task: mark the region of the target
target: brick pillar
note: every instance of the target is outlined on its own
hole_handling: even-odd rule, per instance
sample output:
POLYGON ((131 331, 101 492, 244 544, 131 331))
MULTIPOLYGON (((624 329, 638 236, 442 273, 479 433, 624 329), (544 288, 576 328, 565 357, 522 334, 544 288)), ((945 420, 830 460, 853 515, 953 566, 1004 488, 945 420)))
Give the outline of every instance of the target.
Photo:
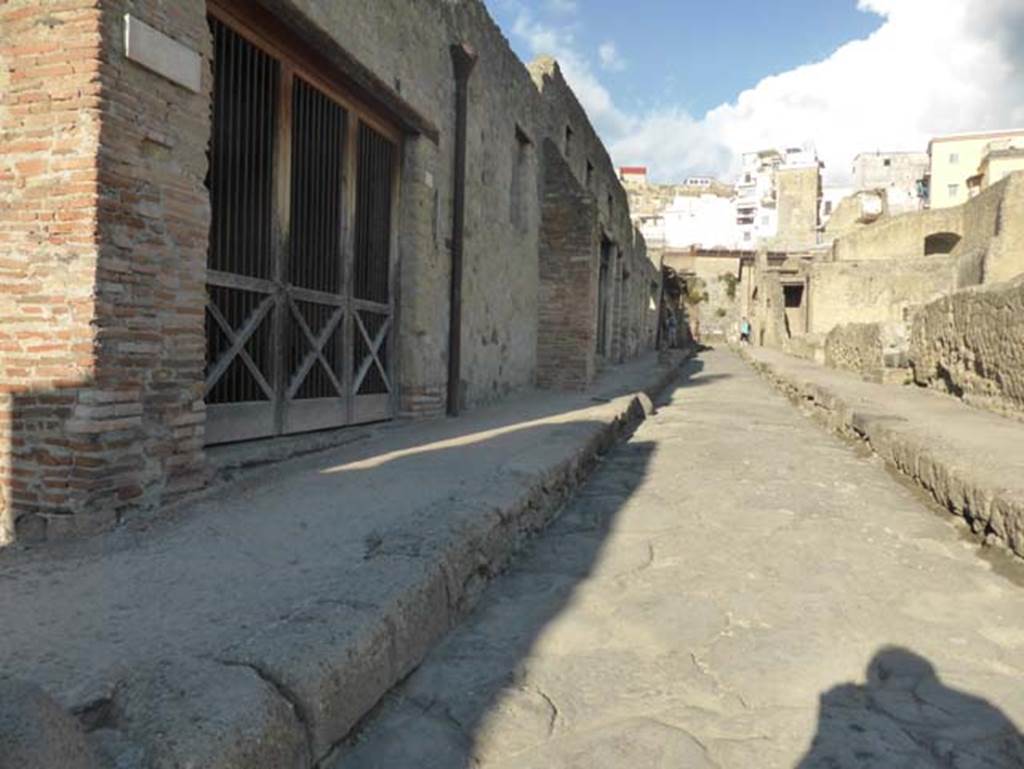
POLYGON ((537 380, 540 387, 571 389, 583 389, 592 381, 595 374, 599 247, 597 220, 598 211, 595 199, 581 187, 553 142, 545 139, 543 147, 544 159, 540 259, 540 291, 538 315, 538 341, 537 380))
MULTIPOLYGON (((88 0, 10 0, 0 8, 0 127, 6 149, 0 176, 0 543, 60 537, 107 527, 128 511, 161 503, 167 494, 201 482, 202 378, 204 362, 203 305, 208 200, 203 186, 209 130, 209 74, 204 73, 204 93, 194 94, 123 59, 123 15, 129 3, 88 0)), ((131 12, 203 54, 210 45, 202 0, 131 2, 131 12)))

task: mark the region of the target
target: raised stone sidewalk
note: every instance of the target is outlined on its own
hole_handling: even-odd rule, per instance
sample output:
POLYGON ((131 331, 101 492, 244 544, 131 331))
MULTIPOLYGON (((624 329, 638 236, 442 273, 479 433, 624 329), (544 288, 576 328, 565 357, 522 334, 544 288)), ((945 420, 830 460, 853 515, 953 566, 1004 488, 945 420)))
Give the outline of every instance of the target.
POLYGON ((917 387, 867 382, 852 374, 831 369, 766 348, 740 347, 740 352, 753 366, 790 397, 838 432, 864 439, 884 461, 930 493, 936 501, 966 521, 975 533, 991 544, 1003 545, 1024 558, 1024 422, 976 409, 951 396, 917 387))
POLYGON ((170 767, 214 769, 281 769, 315 767, 394 684, 412 672, 432 646, 471 609, 486 585, 531 534, 543 528, 607 448, 633 430, 651 410, 651 399, 674 379, 681 359, 659 364, 652 355, 609 371, 590 392, 575 394, 533 392, 455 420, 356 429, 344 434, 349 443, 287 461, 251 466, 270 455, 250 450, 216 458, 222 468, 242 464, 217 492, 167 516, 82 542, 0 554, 0 769, 170 767))

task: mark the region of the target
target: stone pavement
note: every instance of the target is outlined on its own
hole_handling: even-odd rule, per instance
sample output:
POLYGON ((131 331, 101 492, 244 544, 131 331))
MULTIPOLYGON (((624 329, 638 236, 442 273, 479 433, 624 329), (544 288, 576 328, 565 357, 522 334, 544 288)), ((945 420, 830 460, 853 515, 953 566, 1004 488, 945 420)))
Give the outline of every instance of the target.
POLYGON ((740 353, 775 384, 836 431, 863 439, 891 466, 929 492, 938 503, 967 521, 976 534, 993 544, 1004 545, 1024 558, 1024 422, 972 407, 949 395, 916 387, 868 382, 849 372, 838 371, 767 348, 742 347, 740 353))
POLYGON ((661 365, 652 355, 611 370, 587 393, 532 392, 458 419, 353 429, 350 444, 296 459, 251 469, 190 507, 86 541, 0 554, 0 769, 75 767, 246 769, 306 768, 328 753, 391 686, 417 666, 430 647, 474 605, 484 586, 530 534, 546 525, 561 502, 609 447, 645 417, 651 402, 642 390, 656 391, 677 376, 677 367, 661 365))
POLYGON ((715 351, 690 364, 696 370, 626 444, 614 451, 551 527, 509 573, 492 583, 472 617, 444 641, 335 757, 328 769, 581 769, 734 767, 738 769, 1024 767, 1024 564, 1003 551, 981 552, 949 516, 862 446, 831 435, 799 412, 732 353, 715 351))

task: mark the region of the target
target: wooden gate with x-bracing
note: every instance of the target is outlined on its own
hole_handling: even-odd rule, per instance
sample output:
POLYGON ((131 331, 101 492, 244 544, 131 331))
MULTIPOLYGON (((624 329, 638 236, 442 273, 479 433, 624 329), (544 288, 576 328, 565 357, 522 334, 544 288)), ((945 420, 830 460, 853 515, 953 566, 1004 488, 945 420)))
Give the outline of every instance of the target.
POLYGON ((397 137, 380 124, 347 105, 342 95, 287 61, 271 55, 220 18, 214 16, 214 101, 209 183, 213 216, 208 268, 206 401, 208 443, 221 443, 389 419, 394 410, 390 349, 393 345, 394 216, 397 181, 397 137))

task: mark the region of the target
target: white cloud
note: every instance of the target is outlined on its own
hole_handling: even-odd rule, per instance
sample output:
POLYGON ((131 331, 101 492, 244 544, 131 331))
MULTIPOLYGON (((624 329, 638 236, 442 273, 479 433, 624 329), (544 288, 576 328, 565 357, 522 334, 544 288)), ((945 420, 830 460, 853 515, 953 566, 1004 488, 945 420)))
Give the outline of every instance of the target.
MULTIPOLYGON (((1009 127, 1024 124, 1024 2, 1020 0, 858 0, 859 9, 883 16, 883 25, 868 38, 845 44, 826 58, 767 78, 699 118, 671 104, 645 114, 631 115, 620 108, 575 43, 571 30, 536 24, 524 10, 514 32, 525 37, 534 53, 550 53, 560 60, 564 72, 619 164, 647 164, 656 178, 670 179, 697 172, 729 175, 742 151, 814 141, 826 164, 826 176, 833 182, 846 181, 855 154, 878 149, 925 149, 930 136, 947 132, 1009 127)), ((605 53, 599 50, 598 62, 605 63, 605 53)))
POLYGON ((557 59, 564 75, 598 131, 605 137, 626 135, 636 122, 616 106, 609 91, 599 80, 586 56, 580 53, 571 27, 557 27, 537 21, 528 10, 520 6, 511 32, 525 42, 534 56, 549 55, 557 59))
POLYGON ((601 44, 598 49, 598 53, 602 68, 608 71, 623 71, 626 67, 626 63, 619 52, 615 42, 608 41, 601 44))

